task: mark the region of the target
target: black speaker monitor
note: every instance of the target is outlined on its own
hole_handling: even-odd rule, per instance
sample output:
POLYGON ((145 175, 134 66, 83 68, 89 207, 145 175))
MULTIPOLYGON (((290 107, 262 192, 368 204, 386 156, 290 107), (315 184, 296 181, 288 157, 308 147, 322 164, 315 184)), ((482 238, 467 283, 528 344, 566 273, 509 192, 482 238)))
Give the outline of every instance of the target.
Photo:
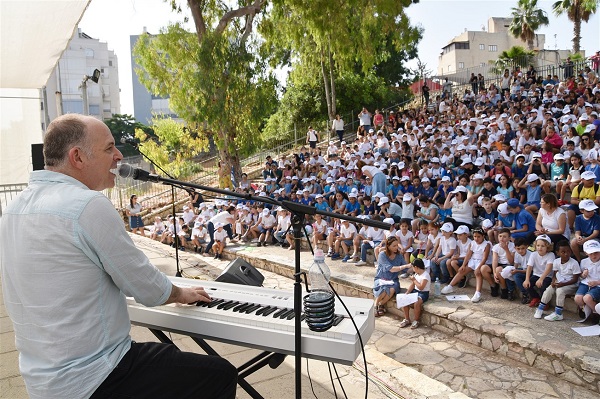
POLYGON ((31 144, 32 161, 33 169, 34 171, 39 170, 43 170, 45 165, 43 153, 43 144, 39 143, 41 144, 31 144))
POLYGON ((241 258, 237 258, 229 263, 223 272, 215 281, 235 284, 257 286, 262 286, 264 279, 264 277, 257 269, 241 258))

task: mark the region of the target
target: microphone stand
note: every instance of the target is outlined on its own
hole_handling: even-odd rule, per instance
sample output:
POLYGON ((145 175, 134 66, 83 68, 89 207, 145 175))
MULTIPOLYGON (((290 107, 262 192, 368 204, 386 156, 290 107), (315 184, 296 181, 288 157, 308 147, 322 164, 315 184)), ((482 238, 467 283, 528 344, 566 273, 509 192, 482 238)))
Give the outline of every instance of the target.
POLYGON ((295 326, 294 330, 295 342, 295 398, 301 399, 301 361, 302 357, 301 344, 301 328, 302 282, 301 278, 302 274, 300 266, 300 241, 302 237, 302 229, 306 215, 313 215, 317 213, 321 215, 350 221, 387 230, 391 227, 389 224, 378 221, 367 219, 360 219, 355 217, 329 212, 318 210, 314 207, 286 200, 276 200, 269 197, 238 193, 232 191, 205 186, 187 182, 164 178, 157 175, 149 175, 141 178, 143 180, 147 180, 180 187, 184 186, 248 200, 252 200, 279 206, 288 210, 293 215, 291 219, 294 234, 295 248, 295 259, 294 308, 295 326))
MULTIPOLYGON (((175 237, 174 241, 175 245, 176 271, 176 277, 182 277, 182 274, 180 266, 179 251, 179 246, 180 240, 177 234, 177 225, 178 221, 176 220, 175 191, 175 186, 171 184, 172 210, 172 214, 174 218, 174 233, 175 237)), ((173 177, 155 162, 147 155, 139 149, 139 144, 126 141, 126 143, 131 145, 134 149, 150 162, 153 166, 157 168, 172 179, 173 177)))

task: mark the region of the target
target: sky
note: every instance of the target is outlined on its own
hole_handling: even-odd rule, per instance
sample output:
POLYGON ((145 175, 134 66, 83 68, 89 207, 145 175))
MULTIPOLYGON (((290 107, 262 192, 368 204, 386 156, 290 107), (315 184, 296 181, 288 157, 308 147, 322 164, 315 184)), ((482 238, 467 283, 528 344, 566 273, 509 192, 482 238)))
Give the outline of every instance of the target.
MULTIPOLYGON (((156 33, 171 22, 183 21, 183 15, 172 12, 169 4, 162 0, 92 0, 79 25, 83 32, 90 36, 108 44, 108 48, 114 50, 118 58, 119 66, 119 82, 121 90, 121 113, 133 114, 132 76, 129 43, 129 36, 141 34, 145 26, 150 33, 156 33)), ((439 54, 443 46, 466 29, 472 31, 480 31, 483 25, 487 27, 487 22, 490 17, 510 17, 511 8, 516 6, 518 0, 465 0, 461 1, 449 0, 422 0, 406 9, 413 25, 424 27, 423 37, 418 46, 419 58, 427 64, 427 69, 436 72, 439 54)), ((546 49, 572 49, 572 32, 573 26, 566 16, 557 17, 550 11, 554 0, 538 0, 538 7, 547 11, 550 22, 549 26, 541 28, 538 33, 546 35, 546 49)), ((582 37, 581 46, 588 56, 600 48, 600 13, 596 13, 587 24, 582 24, 582 37)), ((183 10, 187 11, 186 2, 180 1, 183 10)), ((416 67, 416 62, 409 62, 409 67, 416 67)))

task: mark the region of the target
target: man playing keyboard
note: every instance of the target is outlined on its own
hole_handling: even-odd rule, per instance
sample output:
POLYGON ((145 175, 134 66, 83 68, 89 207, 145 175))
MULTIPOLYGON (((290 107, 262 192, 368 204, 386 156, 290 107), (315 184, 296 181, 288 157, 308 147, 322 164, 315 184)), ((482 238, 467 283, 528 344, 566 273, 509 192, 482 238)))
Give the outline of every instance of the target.
POLYGON ((5 306, 13 322, 21 370, 30 398, 95 398, 118 397, 153 398, 234 398, 237 382, 237 370, 223 358, 182 352, 173 345, 158 343, 136 343, 131 340, 126 296, 133 296, 137 302, 147 306, 175 303, 187 304, 212 300, 202 287, 175 287, 166 276, 152 265, 144 254, 136 248, 126 232, 121 218, 109 200, 99 191, 114 186, 117 163, 122 157, 107 126, 93 117, 68 114, 57 118, 50 124, 44 137, 44 154, 46 170, 32 172, 29 185, 6 209, 0 224, 2 281, 5 306), (33 234, 38 238, 34 247, 29 239, 33 234))

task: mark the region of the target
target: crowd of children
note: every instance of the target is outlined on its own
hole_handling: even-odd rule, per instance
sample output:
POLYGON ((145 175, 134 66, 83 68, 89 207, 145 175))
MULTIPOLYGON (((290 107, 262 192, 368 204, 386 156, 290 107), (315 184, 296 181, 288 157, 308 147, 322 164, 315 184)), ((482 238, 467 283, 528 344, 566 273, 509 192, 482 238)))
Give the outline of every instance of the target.
MULTIPOLYGON (((389 231, 318 214, 307 219, 305 228, 313 245, 327 245, 328 257, 356 266, 369 264, 369 252, 373 250, 379 279, 395 281, 401 276, 413 278, 410 287, 420 293, 428 292, 431 280, 446 284, 443 293, 451 293, 457 286, 466 286, 472 273, 476 280, 473 302, 480 301, 484 279, 490 287, 492 296, 511 300, 521 291, 522 301, 537 309, 535 315, 556 295, 557 309, 545 318, 559 321, 565 296, 571 294, 576 285, 575 300, 582 309, 593 309, 600 299, 600 267, 594 261, 600 233, 600 80, 589 67, 561 80, 557 76, 537 76, 535 67, 523 72, 518 69, 508 73, 510 84, 506 91, 492 83, 477 92, 438 98, 433 106, 391 112, 382 125, 371 125, 371 116, 364 108, 356 137, 348 141, 330 141, 325 148, 312 143, 295 154, 281 154, 277 159, 267 157, 262 174, 263 182, 252 182, 244 175, 235 191, 298 203, 321 211, 390 223, 389 231), (391 253, 387 243, 394 237, 394 249, 391 253)), ((185 210, 182 219, 168 221, 166 227, 158 220, 152 236, 168 243, 181 234, 184 245, 207 254, 221 228, 227 232, 221 240, 237 239, 260 246, 278 245, 294 249, 294 241, 290 232, 290 212, 255 200, 226 201, 215 206, 200 203, 198 208, 185 210), (192 219, 185 219, 185 211, 195 213, 192 219), (223 212, 229 213, 217 221, 213 219, 223 212)), ((397 292, 395 283, 378 290, 387 296, 397 292)), ((406 314, 406 324, 415 327, 406 314)), ((211 251, 219 256, 220 246, 211 251)), ((428 299, 420 294, 420 304, 428 299)))

